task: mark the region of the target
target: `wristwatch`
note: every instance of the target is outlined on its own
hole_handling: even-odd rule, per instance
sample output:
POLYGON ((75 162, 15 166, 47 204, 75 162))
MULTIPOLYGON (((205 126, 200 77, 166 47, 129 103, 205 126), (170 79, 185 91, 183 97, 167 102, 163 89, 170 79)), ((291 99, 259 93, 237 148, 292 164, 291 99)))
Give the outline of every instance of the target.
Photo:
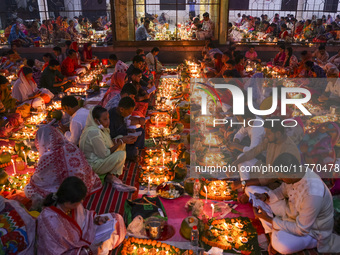
POLYGON ((246 181, 244 179, 241 183, 242 187, 242 189, 245 189, 246 185, 246 181))

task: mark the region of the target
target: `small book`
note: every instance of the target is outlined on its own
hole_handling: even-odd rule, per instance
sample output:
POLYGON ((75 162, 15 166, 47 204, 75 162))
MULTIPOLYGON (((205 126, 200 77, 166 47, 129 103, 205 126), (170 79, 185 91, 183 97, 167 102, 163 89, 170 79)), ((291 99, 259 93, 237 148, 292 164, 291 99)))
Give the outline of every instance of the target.
POLYGON ((156 87, 154 86, 152 87, 151 88, 147 90, 148 95, 149 94, 156 90, 156 87))
POLYGON ((135 136, 140 136, 142 133, 142 131, 137 131, 139 132, 129 133, 128 134, 128 135, 135 136))
POLYGON ((95 239, 93 243, 95 244, 99 244, 109 239, 114 231, 115 229, 116 221, 117 223, 116 219, 114 219, 110 213, 106 213, 108 214, 103 214, 98 216, 106 217, 105 216, 109 218, 109 220, 105 223, 101 225, 98 225, 96 231, 95 239))

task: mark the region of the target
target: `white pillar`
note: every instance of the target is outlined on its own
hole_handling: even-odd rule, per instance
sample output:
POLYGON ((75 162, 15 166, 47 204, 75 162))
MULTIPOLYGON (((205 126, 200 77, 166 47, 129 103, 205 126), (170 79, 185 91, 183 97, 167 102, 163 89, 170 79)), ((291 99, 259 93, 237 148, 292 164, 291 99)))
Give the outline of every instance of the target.
POLYGON ((297 12, 296 19, 298 20, 302 20, 304 18, 303 15, 304 6, 305 0, 298 0, 297 9, 298 11, 297 12))
POLYGON ((45 20, 49 19, 48 7, 47 0, 38 0, 38 6, 41 23, 44 19, 45 20))

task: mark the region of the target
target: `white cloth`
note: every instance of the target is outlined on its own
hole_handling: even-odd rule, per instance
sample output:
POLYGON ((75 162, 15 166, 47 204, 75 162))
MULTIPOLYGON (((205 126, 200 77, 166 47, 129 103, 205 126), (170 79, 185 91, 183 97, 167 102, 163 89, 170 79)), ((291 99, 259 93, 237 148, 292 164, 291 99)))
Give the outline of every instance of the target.
POLYGON ((65 134, 65 138, 70 142, 76 145, 80 144, 79 143, 79 140, 83 130, 86 124, 86 122, 89 112, 90 111, 84 108, 80 108, 71 116, 70 123, 70 131, 67 131, 65 134))
POLYGON ((330 98, 340 100, 340 79, 332 80, 334 81, 329 81, 325 90, 325 92, 330 92, 330 98))
POLYGON ((150 51, 146 56, 146 64, 147 64, 150 71, 157 71, 155 70, 157 67, 155 61, 156 61, 155 57, 150 51))
POLYGON ((234 138, 235 139, 239 139, 237 140, 241 141, 247 136, 250 138, 251 142, 249 146, 246 146, 243 148, 243 152, 249 151, 251 149, 255 147, 261 143, 265 135, 265 129, 262 127, 258 127, 261 120, 262 122, 263 120, 261 118, 256 116, 256 120, 260 120, 252 123, 251 124, 257 127, 249 127, 251 126, 244 127, 242 126, 240 130, 237 132, 234 138))
POLYGON ((309 235, 303 236, 299 236, 293 235, 284 231, 273 231, 272 235, 271 236, 271 243, 273 248, 281 254, 291 254, 307 249, 312 249, 316 247, 317 247, 317 240, 309 235))
MULTIPOLYGON (((307 170, 304 176, 300 181, 293 184, 282 183, 280 187, 268 193, 271 204, 282 200, 285 202, 282 206, 280 212, 282 216, 276 216, 273 220, 273 233, 278 232, 285 232, 278 235, 289 235, 297 239, 302 238, 301 240, 305 241, 303 237, 310 236, 317 240, 317 246, 318 252, 340 252, 340 236, 332 234, 334 221, 333 216, 334 212, 332 196, 330 192, 321 179, 316 173, 307 170)), ((275 247, 274 241, 274 248, 281 253, 292 250, 295 246, 296 242, 289 242, 285 239, 280 238, 279 247, 275 247)), ((313 244, 311 239, 307 238, 306 245, 313 244)), ((303 250, 302 244, 299 250, 303 250)))
POLYGON ((86 68, 84 67, 80 68, 79 68, 75 70, 77 74, 85 73, 83 74, 85 74, 86 72, 86 68))
POLYGON ((20 102, 24 102, 25 101, 37 91, 37 84, 32 80, 30 80, 28 81, 23 72, 20 72, 19 77, 19 79, 14 83, 12 91, 12 97, 16 99, 20 102))

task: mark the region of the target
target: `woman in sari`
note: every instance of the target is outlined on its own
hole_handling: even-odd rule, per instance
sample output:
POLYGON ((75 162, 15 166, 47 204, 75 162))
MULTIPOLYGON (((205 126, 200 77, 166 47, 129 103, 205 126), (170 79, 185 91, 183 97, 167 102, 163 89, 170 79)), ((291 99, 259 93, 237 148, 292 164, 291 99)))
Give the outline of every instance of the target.
POLYGON ((285 51, 285 47, 284 45, 280 45, 280 48, 279 53, 277 53, 274 59, 274 60, 273 64, 276 66, 282 66, 284 63, 284 61, 286 57, 285 51))
POLYGON ((73 176, 65 179, 60 186, 57 192, 49 194, 46 198, 44 202, 45 207, 38 218, 37 231, 38 240, 37 243, 37 254, 54 255, 85 255, 90 254, 107 255, 110 251, 118 246, 125 239, 126 229, 122 216, 114 213, 110 214, 115 222, 114 229, 109 239, 101 243, 95 240, 98 226, 104 224, 110 219, 106 216, 98 216, 94 211, 90 211, 84 208, 81 203, 84 199, 87 193, 87 188, 81 179, 73 176))
POLYGON ((34 204, 37 205, 45 197, 52 192, 56 192, 63 180, 67 177, 72 176, 76 176, 82 180, 85 184, 89 193, 92 193, 100 189, 102 185, 99 178, 92 170, 90 166, 87 162, 83 154, 78 147, 65 139, 62 133, 55 128, 49 125, 41 126, 36 135, 35 144, 39 151, 40 158, 36 169, 29 183, 25 188, 25 193, 27 198, 32 199, 34 204))
POLYGON ((92 67, 95 67, 98 63, 99 65, 99 61, 94 55, 93 57, 92 51, 92 47, 90 43, 85 43, 83 47, 82 56, 83 54, 83 61, 86 63, 90 63, 92 67))
POLYGON ((17 100, 12 97, 10 89, 7 87, 11 84, 10 83, 4 76, 0 75, 0 100, 5 110, 5 112, 15 112, 13 111, 17 108, 16 107, 17 100))
POLYGON ((10 34, 8 38, 8 43, 11 44, 15 44, 18 46, 29 46, 34 41, 30 38, 29 38, 22 32, 17 24, 14 24, 11 29, 10 34))
POLYGON ((296 56, 294 54, 293 56, 293 51, 292 47, 287 47, 285 50, 286 57, 285 58, 283 66, 286 71, 286 72, 290 73, 294 71, 295 67, 296 69, 298 65, 298 60, 296 56))
POLYGON ((15 255, 13 254, 28 255, 35 254, 34 251, 36 226, 36 222, 32 216, 16 201, 12 200, 8 200, 0 196, 0 231, 1 235, 0 242, 0 254, 4 254, 15 255))
POLYGON ((112 75, 111 79, 111 83, 110 87, 105 94, 100 104, 101 106, 105 107, 108 101, 118 94, 122 89, 125 83, 126 74, 124 73, 116 72, 112 75))
POLYGON ((15 83, 12 90, 12 97, 19 101, 21 103, 25 103, 30 104, 31 107, 35 109, 42 106, 50 101, 54 96, 47 88, 38 89, 36 84, 33 78, 33 70, 29 67, 24 66, 19 72, 18 75, 19 79, 15 83))

